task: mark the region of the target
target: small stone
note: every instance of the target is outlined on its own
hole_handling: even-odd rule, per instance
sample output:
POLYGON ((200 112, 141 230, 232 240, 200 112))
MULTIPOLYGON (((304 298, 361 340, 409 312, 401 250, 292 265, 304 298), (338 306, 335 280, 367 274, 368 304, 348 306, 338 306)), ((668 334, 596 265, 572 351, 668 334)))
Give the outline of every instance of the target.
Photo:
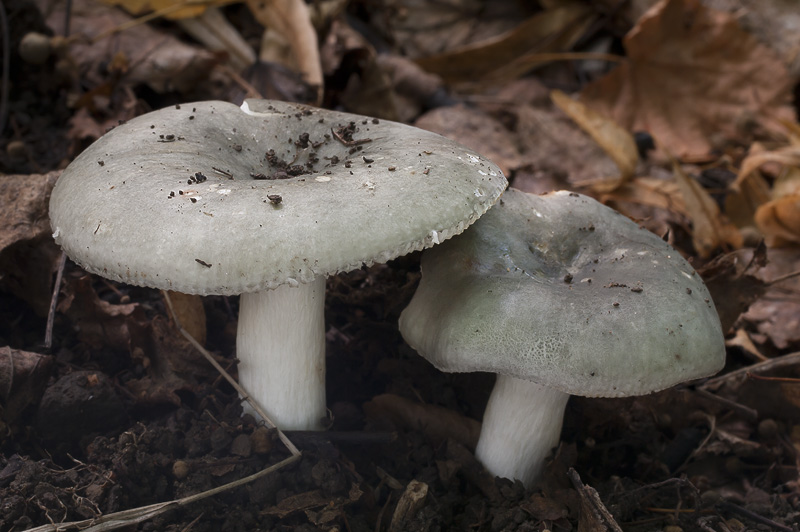
POLYGON ((173 474, 177 479, 181 480, 187 477, 190 470, 190 466, 186 461, 182 460, 176 460, 173 465, 172 470, 173 474))
POLYGON ((240 434, 235 437, 231 445, 231 453, 238 456, 245 458, 249 457, 252 452, 252 445, 250 437, 244 434, 240 434))
POLYGON ((272 441, 269 429, 262 426, 256 429, 251 435, 250 438, 253 452, 262 455, 268 454, 272 448, 272 441))

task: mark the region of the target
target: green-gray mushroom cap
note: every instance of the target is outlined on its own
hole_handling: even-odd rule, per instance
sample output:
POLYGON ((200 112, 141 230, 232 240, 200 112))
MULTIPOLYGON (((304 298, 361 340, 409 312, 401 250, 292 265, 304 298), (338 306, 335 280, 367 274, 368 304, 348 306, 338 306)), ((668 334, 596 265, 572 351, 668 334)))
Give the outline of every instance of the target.
POLYGON ((249 100, 241 107, 218 101, 184 104, 142 115, 119 126, 91 145, 66 168, 53 190, 50 213, 54 237, 72 259, 91 272, 123 282, 197 294, 237 294, 308 282, 315 278, 389 259, 434 245, 462 231, 493 205, 507 183, 498 167, 476 153, 441 136, 402 124, 278 101, 249 100))
POLYGON ((442 371, 486 371, 527 380, 573 395, 614 397, 645 394, 718 372, 725 361, 724 339, 717 313, 702 279, 679 253, 659 238, 622 215, 586 196, 565 192, 536 196, 509 189, 495 206, 464 234, 423 254, 421 286, 401 318, 401 330, 406 341, 442 371))

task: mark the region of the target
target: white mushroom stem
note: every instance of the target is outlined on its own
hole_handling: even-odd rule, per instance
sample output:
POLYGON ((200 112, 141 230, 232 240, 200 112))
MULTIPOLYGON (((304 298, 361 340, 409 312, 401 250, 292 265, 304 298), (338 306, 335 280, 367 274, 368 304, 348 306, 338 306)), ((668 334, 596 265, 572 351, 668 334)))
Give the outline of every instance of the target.
POLYGON ((480 437, 476 449, 476 456, 493 475, 513 479, 519 479, 527 487, 533 485, 540 475, 546 457, 559 442, 563 416, 569 395, 551 388, 541 386, 532 382, 499 374, 485 411, 480 437))
MULTIPOLYGON (((326 415, 325 386, 325 334, 324 315, 325 277, 319 277, 313 281, 296 287, 284 285, 272 290, 241 295, 237 337, 237 350, 239 382, 278 427, 285 430, 319 430, 326 415)), ((245 412, 254 413, 245 402, 245 412)))

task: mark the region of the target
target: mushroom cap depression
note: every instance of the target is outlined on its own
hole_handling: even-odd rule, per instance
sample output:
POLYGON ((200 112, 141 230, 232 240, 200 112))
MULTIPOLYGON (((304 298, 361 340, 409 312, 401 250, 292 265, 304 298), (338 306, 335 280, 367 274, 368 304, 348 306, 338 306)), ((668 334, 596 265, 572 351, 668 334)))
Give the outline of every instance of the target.
POLYGON ((87 271, 127 283, 197 294, 236 294, 307 282, 320 275, 326 275, 389 259, 436 244, 462 231, 492 206, 507 184, 498 167, 471 150, 438 135, 402 124, 278 101, 249 100, 241 107, 218 101, 183 104, 142 115, 119 126, 91 145, 64 170, 52 193, 50 216, 56 242, 87 271))
POLYGON ((725 359, 724 340, 719 319, 704 283, 689 264, 668 244, 622 215, 586 196, 565 192, 537 196, 509 189, 494 208, 463 234, 422 254, 422 282, 399 322, 405 340, 440 370, 452 372, 483 371, 519 377, 574 395, 614 397, 651 393, 687 380, 707 376, 720 370, 725 359))

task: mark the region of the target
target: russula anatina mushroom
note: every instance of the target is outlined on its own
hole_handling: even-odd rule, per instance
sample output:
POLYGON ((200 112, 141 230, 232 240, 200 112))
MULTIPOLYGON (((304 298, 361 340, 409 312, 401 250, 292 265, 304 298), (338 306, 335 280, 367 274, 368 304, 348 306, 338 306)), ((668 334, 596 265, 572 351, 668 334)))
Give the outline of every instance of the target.
POLYGON ((722 368, 725 358, 724 341, 719 319, 703 280, 677 252, 656 236, 611 209, 587 197, 564 191, 537 196, 510 189, 488 213, 462 234, 422 254, 422 280, 410 304, 400 316, 400 331, 407 342, 438 369, 449 372, 485 371, 498 374, 485 414, 475 456, 495 475, 520 480, 528 487, 536 481, 548 453, 558 442, 568 396, 615 397, 649 394, 688 380, 709 376, 722 368))
POLYGON ((434 245, 464 230, 493 204, 508 184, 499 169, 476 153, 441 136, 402 124, 278 101, 248 100, 240 107, 224 102, 203 102, 180 105, 145 114, 117 127, 90 146, 65 169, 51 194, 50 215, 55 239, 72 259, 88 271, 121 282, 194 294, 241 294, 237 338, 240 382, 278 426, 285 429, 318 429, 325 415, 324 304, 325 276, 393 258, 434 245))

